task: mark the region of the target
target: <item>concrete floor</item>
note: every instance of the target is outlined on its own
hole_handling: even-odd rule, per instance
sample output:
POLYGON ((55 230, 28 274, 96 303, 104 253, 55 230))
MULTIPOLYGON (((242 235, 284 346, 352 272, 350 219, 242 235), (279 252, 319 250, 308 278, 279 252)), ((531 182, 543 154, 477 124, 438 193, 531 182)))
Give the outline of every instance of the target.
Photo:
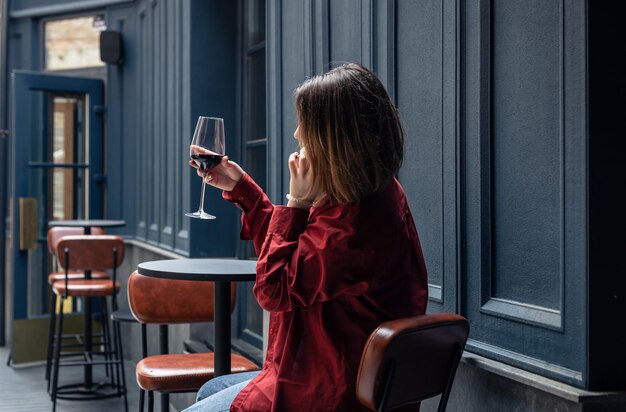
MULTIPOLYGON (((10 352, 8 347, 0 347, 0 412, 30 411, 35 412, 43 411, 48 412, 52 410, 52 402, 46 390, 45 365, 41 364, 14 369, 6 365, 7 360, 10 352)), ((99 412, 124 411, 123 398, 110 398, 110 399, 87 401, 79 401, 57 400, 57 412, 75 412, 82 411, 99 412)), ((138 411, 139 403, 139 391, 135 378, 135 364, 128 360, 125 364, 125 372, 128 391, 128 408, 130 412, 138 411)), ((82 381, 83 371, 81 367, 69 367, 61 369, 60 383, 78 382, 82 381)), ((101 367, 94 371, 94 382, 103 381, 106 377, 101 367)), ((155 410, 159 411, 158 395, 155 400, 155 410)))

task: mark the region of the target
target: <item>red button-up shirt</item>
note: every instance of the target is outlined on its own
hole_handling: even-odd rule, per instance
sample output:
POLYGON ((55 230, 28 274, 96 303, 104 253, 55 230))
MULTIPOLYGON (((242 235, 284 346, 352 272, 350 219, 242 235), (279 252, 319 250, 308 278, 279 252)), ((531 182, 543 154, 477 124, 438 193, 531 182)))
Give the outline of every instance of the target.
POLYGON ((341 205, 323 205, 306 210, 273 205, 254 181, 246 175, 231 192, 224 192, 223 197, 243 209, 241 237, 252 240, 258 255, 257 274, 254 293, 261 307, 270 312, 269 336, 266 360, 262 370, 238 395, 230 408, 234 411, 355 411, 366 410, 356 399, 356 381, 362 350, 371 332, 384 321, 425 313, 427 301, 427 273, 415 225, 402 187, 394 178, 383 191, 356 203, 341 205))

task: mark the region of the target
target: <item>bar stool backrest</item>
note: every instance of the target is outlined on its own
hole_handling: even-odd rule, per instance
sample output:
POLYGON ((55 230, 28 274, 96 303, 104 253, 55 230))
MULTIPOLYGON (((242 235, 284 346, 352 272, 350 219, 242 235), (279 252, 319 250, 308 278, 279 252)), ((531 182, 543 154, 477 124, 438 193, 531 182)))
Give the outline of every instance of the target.
MULTIPOLYGON (((73 235, 80 235, 84 234, 84 229, 79 227, 51 227, 47 233, 47 243, 49 254, 56 255, 56 245, 60 238, 64 236, 73 235)), ((94 227, 90 230, 92 235, 104 235, 104 229, 100 227, 94 227)))
POLYGON ((381 325, 370 335, 363 352, 357 379, 357 399, 370 410, 385 410, 416 403, 428 398, 442 394, 438 410, 444 411, 454 378, 469 332, 469 323, 461 316, 450 313, 439 313, 410 317, 386 322, 381 325))
POLYGON ((59 239, 56 246, 56 255, 60 266, 67 270, 75 271, 92 270, 105 270, 114 269, 120 266, 124 258, 124 244, 123 240, 120 236, 112 235, 69 235, 59 239), (115 262, 113 261, 114 249, 116 250, 115 262), (69 267, 64 267, 69 260, 69 267), (65 256, 67 252, 69 256, 65 256))
MULTIPOLYGON (((142 275, 135 271, 130 275, 127 286, 129 305, 134 317, 142 323, 155 324, 174 324, 208 322, 213 321, 214 315, 214 303, 213 282, 207 281, 195 281, 164 279, 151 277, 142 275)), ((231 312, 234 307, 236 296, 236 283, 231 281, 231 312)))

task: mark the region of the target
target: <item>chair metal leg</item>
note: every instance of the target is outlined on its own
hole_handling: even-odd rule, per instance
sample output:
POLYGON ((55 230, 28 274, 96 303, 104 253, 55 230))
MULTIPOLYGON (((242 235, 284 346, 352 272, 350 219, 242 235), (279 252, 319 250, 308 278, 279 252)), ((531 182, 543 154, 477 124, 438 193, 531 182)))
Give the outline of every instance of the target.
MULTIPOLYGON (((168 325, 159 325, 160 337, 160 354, 169 354, 168 333, 168 325)), ((161 407, 161 411, 169 411, 169 394, 165 392, 161 392, 160 401, 161 407)))
POLYGON ((152 391, 148 391, 148 412, 153 412, 154 410, 154 392, 152 391))
MULTIPOLYGON (((63 310, 59 310, 59 321, 57 327, 57 336, 55 350, 54 360, 52 366, 53 369, 52 374, 52 393, 51 395, 53 403, 53 412, 55 412, 56 408, 57 396, 58 380, 60 365, 60 361, 61 343, 63 331, 63 310)), ((61 304, 63 307, 64 298, 61 298, 61 304)))
POLYGON ((141 326, 142 346, 142 358, 146 358, 148 356, 147 345, 147 328, 145 323, 142 323, 141 326))
MULTIPOLYGON (((111 338, 111 334, 109 329, 107 304, 106 297, 101 298, 101 303, 102 311, 101 309, 102 321, 102 339, 101 344, 104 348, 104 359, 107 361, 112 360, 113 346, 111 338)), ((112 364, 106 364, 105 367, 106 376, 111 378, 111 384, 115 386, 115 382, 112 364)))
POLYGON ((144 408, 144 404, 145 392, 144 390, 140 389, 139 398, 139 412, 143 412, 144 408))
POLYGON ((105 318, 103 322, 103 326, 106 322, 108 347, 109 357, 108 359, 113 362, 108 366, 111 368, 111 377, 112 387, 117 389, 117 396, 119 397, 122 395, 120 387, 122 380, 119 361, 120 358, 118 348, 119 343, 118 340, 118 332, 116 328, 116 322, 112 321, 112 326, 109 322, 108 309, 106 309, 107 302, 105 297, 103 299, 105 318))
POLYGON ((120 322, 114 322, 114 333, 117 339, 118 344, 116 354, 118 358, 121 371, 121 388, 123 395, 124 399, 125 411, 128 412, 127 392, 127 388, 125 376, 123 346, 121 338, 121 327, 120 322))
POLYGON ((395 368, 393 361, 391 361, 389 367, 388 373, 380 403, 378 408, 378 412, 385 412, 386 408, 387 399, 390 392, 392 382, 395 368))
MULTIPOLYGON (((147 328, 145 323, 141 323, 141 336, 142 354, 142 358, 146 358, 148 356, 147 349, 147 328)), ((144 404, 145 392, 144 390, 140 389, 140 412, 143 412, 144 408, 144 404)), ((148 396, 150 397, 150 392, 148 396)))
POLYGON ((456 351, 454 359, 454 363, 451 369, 451 371, 447 381, 446 387, 444 391, 441 396, 438 408, 438 412, 445 412, 447 405, 448 400, 451 392, 452 386, 457 368, 459 363, 462 356, 463 350, 461 346, 457 345, 456 351))
POLYGON ((47 390, 50 391, 50 376, 52 357, 54 349, 55 337, 56 307, 57 297, 55 293, 51 293, 50 300, 50 310, 49 329, 48 336, 47 355, 45 375, 45 378, 47 382, 47 390))

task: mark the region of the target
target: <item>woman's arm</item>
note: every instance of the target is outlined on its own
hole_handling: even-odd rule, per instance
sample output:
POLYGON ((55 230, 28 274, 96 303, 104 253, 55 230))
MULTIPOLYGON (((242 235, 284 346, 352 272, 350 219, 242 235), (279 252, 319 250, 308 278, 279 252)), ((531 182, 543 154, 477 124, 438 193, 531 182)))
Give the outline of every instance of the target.
POLYGON ((243 211, 242 218, 242 226, 240 238, 246 240, 252 240, 258 256, 265 238, 270 220, 274 210, 274 206, 263 191, 249 175, 244 174, 239 182, 234 186, 232 190, 223 192, 223 198, 235 204, 243 211))
MULTIPOLYGON (((225 155, 220 163, 205 173, 200 170, 193 160, 189 161, 190 166, 196 168, 198 175, 202 177, 207 184, 223 190, 223 198, 236 204, 243 212, 241 238, 245 240, 252 239, 258 256, 268 225, 274 207, 260 187, 243 170, 238 164, 229 160, 225 155)), ((198 146, 192 146, 196 152, 209 152, 198 146)))
POLYGON ((370 288, 372 279, 368 277, 375 253, 359 243, 351 226, 350 218, 345 213, 345 209, 338 208, 330 210, 322 216, 318 216, 314 222, 307 223, 308 212, 301 209, 277 206, 270 220, 266 238, 259 255, 257 266, 257 279, 253 290, 260 305, 268 311, 290 311, 295 306, 309 306, 315 303, 330 300, 346 294, 355 295, 363 294, 370 288))

